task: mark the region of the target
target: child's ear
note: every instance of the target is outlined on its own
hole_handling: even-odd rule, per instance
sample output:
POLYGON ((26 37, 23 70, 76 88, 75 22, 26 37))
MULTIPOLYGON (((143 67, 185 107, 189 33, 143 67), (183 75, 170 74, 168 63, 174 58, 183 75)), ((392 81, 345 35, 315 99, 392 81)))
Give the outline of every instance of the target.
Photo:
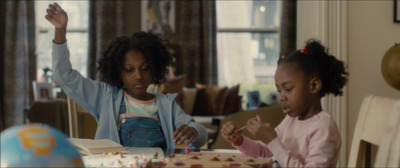
POLYGON ((316 94, 319 93, 322 87, 322 80, 321 82, 320 78, 316 77, 313 77, 310 81, 310 91, 312 94, 316 94))

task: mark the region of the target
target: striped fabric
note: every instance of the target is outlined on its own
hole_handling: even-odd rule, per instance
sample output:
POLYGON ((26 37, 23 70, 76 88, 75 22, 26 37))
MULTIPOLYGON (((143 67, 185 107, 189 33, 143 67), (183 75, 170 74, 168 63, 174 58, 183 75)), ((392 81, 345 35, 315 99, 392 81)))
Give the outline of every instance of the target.
POLYGON ((146 101, 139 100, 132 97, 125 92, 124 93, 124 100, 126 108, 126 113, 121 114, 120 117, 121 118, 140 117, 146 117, 153 118, 158 121, 159 120, 158 115, 158 111, 156 103, 156 98, 154 97, 153 99, 146 101))

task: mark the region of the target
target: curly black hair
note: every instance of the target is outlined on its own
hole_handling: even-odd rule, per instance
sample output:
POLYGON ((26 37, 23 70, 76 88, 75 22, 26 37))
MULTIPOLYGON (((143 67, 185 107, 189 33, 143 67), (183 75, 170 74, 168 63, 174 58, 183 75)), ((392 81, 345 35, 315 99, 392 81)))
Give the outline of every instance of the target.
POLYGON ((102 56, 98 62, 99 65, 97 69, 100 73, 101 77, 101 81, 106 82, 114 86, 121 88, 124 86, 122 79, 121 73, 123 69, 124 60, 126 52, 132 50, 141 52, 149 65, 150 70, 152 78, 152 83, 159 85, 166 81, 166 75, 168 72, 168 66, 172 64, 172 57, 168 51, 164 44, 168 44, 168 41, 163 40, 159 38, 151 33, 145 32, 135 32, 130 38, 126 36, 121 36, 116 38, 109 44, 108 48, 104 51, 102 56))
POLYGON ((320 93, 320 97, 322 97, 329 93, 336 95, 334 96, 341 95, 343 93, 342 89, 347 82, 348 72, 347 72, 343 62, 337 59, 333 56, 329 54, 327 49, 318 41, 314 39, 311 39, 306 42, 305 51, 300 50, 294 51, 287 55, 280 57, 278 61, 278 65, 285 63, 294 63, 298 64, 301 70, 307 75, 315 75, 319 77, 322 83, 322 87, 320 93))

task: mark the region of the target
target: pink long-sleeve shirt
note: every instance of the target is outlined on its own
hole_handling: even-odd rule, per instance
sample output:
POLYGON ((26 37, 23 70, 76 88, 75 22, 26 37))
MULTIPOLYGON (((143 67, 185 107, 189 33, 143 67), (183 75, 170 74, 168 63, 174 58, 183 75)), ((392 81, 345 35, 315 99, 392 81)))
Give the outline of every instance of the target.
POLYGON ((281 167, 335 167, 338 160, 338 156, 341 144, 341 137, 336 124, 329 112, 323 111, 312 117, 306 120, 299 120, 298 117, 291 117, 287 115, 284 119, 275 129, 277 133, 277 137, 268 144, 267 145, 260 141, 255 141, 245 137, 241 146, 235 146, 238 150, 247 155, 257 157, 275 157, 281 167))

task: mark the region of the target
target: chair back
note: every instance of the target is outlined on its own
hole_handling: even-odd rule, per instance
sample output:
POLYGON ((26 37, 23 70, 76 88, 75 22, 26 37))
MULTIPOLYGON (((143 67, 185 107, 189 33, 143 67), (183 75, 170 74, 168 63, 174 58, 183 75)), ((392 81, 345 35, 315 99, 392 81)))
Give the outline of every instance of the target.
POLYGON ((400 100, 398 101, 397 101, 392 110, 382 137, 381 145, 378 150, 377 156, 376 158, 375 167, 400 167, 400 100))
POLYGON ((383 132, 388 120, 389 116, 396 101, 395 99, 374 95, 367 95, 364 99, 361 105, 353 137, 350 154, 349 158, 348 167, 371 167, 371 144, 377 145, 379 147, 381 143, 383 132))
POLYGON ((87 138, 94 139, 97 127, 97 123, 93 116, 85 109, 74 101, 68 97, 67 96, 68 110, 69 122, 70 134, 70 138, 87 138))
MULTIPOLYGON (((280 106, 270 106, 266 107, 262 107, 255 110, 237 112, 226 116, 225 118, 220 121, 219 129, 221 129, 223 125, 224 124, 229 121, 232 121, 235 126, 240 128, 241 127, 246 125, 248 120, 249 119, 256 116, 258 114, 259 114, 262 121, 270 123, 272 127, 275 127, 284 119, 285 115, 284 115, 280 106)), ((220 131, 218 129, 218 134, 215 141, 210 148, 215 149, 234 149, 234 147, 223 138, 220 131)), ((242 131, 243 135, 248 137, 252 139, 255 139, 254 135, 253 137, 246 129, 242 131)))
POLYGON ((67 102, 64 100, 50 100, 48 101, 40 101, 34 102, 26 114, 29 121, 29 123, 41 123, 49 125, 59 130, 68 135, 70 131, 68 121, 68 111, 67 102))

